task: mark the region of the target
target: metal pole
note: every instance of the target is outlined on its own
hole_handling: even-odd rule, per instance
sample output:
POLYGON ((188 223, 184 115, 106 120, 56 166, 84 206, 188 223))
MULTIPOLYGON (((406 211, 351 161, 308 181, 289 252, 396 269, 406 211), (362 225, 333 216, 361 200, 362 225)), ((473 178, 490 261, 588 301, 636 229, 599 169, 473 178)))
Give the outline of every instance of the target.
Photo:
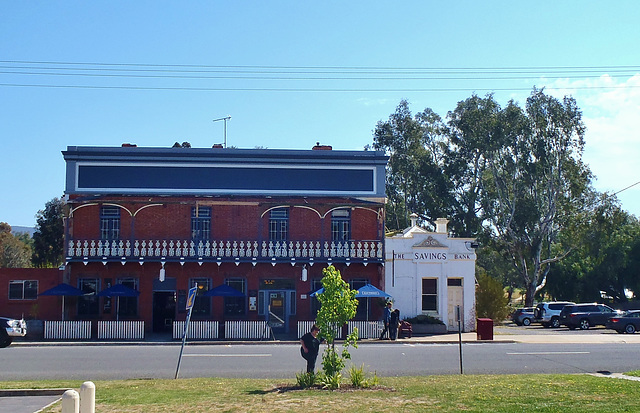
POLYGON ((458 325, 459 345, 459 354, 460 370, 460 374, 463 374, 463 363, 462 348, 461 327, 461 323, 460 306, 456 306, 456 316, 458 325))
POLYGON ((186 341, 187 334, 189 321, 190 321, 191 313, 191 308, 189 308, 183 331, 182 343, 178 361, 175 375, 174 379, 178 379, 181 361, 182 356, 186 341))

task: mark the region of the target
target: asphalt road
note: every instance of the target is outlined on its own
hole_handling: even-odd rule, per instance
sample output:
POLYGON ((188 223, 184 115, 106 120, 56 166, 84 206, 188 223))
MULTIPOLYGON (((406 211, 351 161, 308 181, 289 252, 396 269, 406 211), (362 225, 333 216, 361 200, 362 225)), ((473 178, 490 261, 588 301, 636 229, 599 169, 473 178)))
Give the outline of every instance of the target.
MULTIPOLYGON (((3 367, 2 380, 34 380, 51 379, 98 380, 144 378, 174 378, 180 350, 180 345, 119 345, 63 346, 13 346, 0 350, 0 363, 3 367)), ((534 343, 489 342, 485 343, 462 343, 463 372, 469 374, 573 373, 582 373, 603 371, 623 372, 640 368, 640 343, 614 343, 602 344, 580 343, 534 343)), ((251 345, 189 345, 185 347, 179 374, 180 378, 207 377, 292 378, 306 366, 299 354, 299 344, 281 344, 251 345)), ((457 344, 387 343, 362 344, 351 352, 352 362, 359 366, 364 364, 367 370, 385 376, 460 374, 460 349, 457 344)))

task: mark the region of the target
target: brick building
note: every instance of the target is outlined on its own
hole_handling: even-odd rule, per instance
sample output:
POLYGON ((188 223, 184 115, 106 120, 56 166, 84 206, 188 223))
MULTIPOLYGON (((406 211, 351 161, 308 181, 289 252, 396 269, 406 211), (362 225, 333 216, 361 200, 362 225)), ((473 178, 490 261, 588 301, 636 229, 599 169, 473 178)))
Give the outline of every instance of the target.
MULTIPOLYGON (((71 319, 83 320, 144 320, 146 332, 168 332, 174 320, 184 320, 187 291, 193 287, 199 288, 191 320, 268 320, 274 332, 295 333, 297 321, 314 319, 318 304, 309 294, 319 288, 323 267, 333 264, 354 289, 369 283, 382 289, 384 280, 384 212, 386 155, 376 151, 335 151, 325 146, 317 146, 310 150, 147 148, 124 145, 120 147, 69 147, 63 154, 67 166, 65 197, 67 205, 65 224, 66 261, 63 280, 91 294, 78 298, 71 319), (123 284, 141 292, 138 297, 102 298, 95 294, 114 284, 123 284), (205 292, 224 284, 242 292, 242 297, 208 297, 205 292)), ((370 318, 379 317, 379 307, 369 306, 370 318)), ((362 305, 356 318, 366 319, 367 306, 362 305)))

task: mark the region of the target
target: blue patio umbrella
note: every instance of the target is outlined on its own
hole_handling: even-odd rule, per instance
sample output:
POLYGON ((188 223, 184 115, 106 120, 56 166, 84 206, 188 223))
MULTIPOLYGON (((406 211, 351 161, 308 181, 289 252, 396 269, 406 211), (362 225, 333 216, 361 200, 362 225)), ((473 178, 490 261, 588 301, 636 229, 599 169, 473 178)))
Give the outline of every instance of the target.
POLYGON ((81 296, 85 294, 83 291, 66 283, 61 283, 39 294, 41 296, 62 296, 62 319, 64 322, 65 296, 81 296))
POLYGON ((369 298, 388 298, 392 297, 392 296, 370 284, 366 284, 366 285, 358 289, 355 296, 357 298, 367 298, 367 322, 369 319, 369 298))
POLYGON ((202 295, 205 296, 212 296, 233 297, 244 297, 243 293, 231 287, 226 284, 222 284, 209 290, 202 295))
POLYGON ((116 306, 116 319, 119 320, 119 297, 136 297, 140 295, 140 292, 122 284, 116 284, 112 286, 103 290, 97 294, 97 296, 108 297, 117 297, 116 306))
POLYGON ((316 290, 316 291, 311 293, 310 296, 315 297, 318 295, 323 293, 324 292, 324 288, 322 286, 320 289, 316 290))
POLYGON ((389 298, 392 296, 387 293, 381 290, 370 284, 366 284, 366 285, 358 289, 355 297, 358 298, 389 298))

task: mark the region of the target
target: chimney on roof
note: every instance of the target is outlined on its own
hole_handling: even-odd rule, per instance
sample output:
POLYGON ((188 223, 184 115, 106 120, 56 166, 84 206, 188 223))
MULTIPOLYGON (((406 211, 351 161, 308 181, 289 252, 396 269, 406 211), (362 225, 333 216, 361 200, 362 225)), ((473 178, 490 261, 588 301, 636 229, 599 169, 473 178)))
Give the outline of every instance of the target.
POLYGON ((449 221, 445 218, 440 218, 436 219, 436 233, 445 234, 447 233, 447 225, 449 221))
POLYGON ((138 146, 137 145, 137 144, 128 143, 124 143, 120 146, 125 147, 133 148, 138 146))
POLYGON ((332 150, 332 146, 328 145, 320 145, 320 142, 317 142, 315 146, 311 149, 314 150, 332 150))

